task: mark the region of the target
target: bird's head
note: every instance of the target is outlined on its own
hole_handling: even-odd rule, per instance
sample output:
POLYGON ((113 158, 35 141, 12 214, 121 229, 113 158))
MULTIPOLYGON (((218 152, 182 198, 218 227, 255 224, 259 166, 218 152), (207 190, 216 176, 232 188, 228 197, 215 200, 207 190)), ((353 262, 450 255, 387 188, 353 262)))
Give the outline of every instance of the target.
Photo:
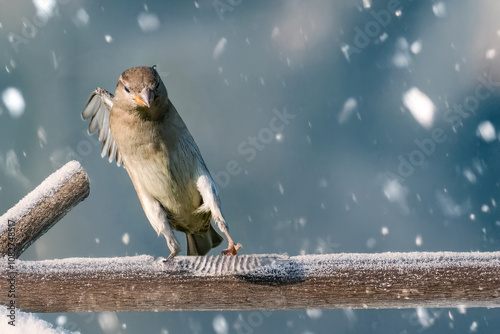
POLYGON ((168 99, 167 90, 154 66, 150 67, 144 66, 131 68, 123 72, 119 79, 116 89, 115 96, 115 101, 120 101, 120 103, 137 110, 151 109, 151 113, 155 109, 161 108, 163 105, 167 105, 168 99))

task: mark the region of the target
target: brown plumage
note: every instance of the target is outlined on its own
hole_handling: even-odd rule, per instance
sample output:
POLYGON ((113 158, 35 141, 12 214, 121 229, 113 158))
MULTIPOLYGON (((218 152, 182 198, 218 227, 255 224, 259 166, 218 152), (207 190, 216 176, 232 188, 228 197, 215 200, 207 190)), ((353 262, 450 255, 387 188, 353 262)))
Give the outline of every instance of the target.
POLYGON ((211 222, 215 223, 228 239, 229 247, 222 254, 235 254, 240 245, 235 245, 228 233, 226 223, 221 211, 220 201, 215 185, 193 138, 169 98, 166 88, 154 67, 136 67, 125 71, 119 79, 114 96, 108 92, 99 88, 92 94, 82 115, 84 119, 91 118, 89 133, 99 130, 99 140, 104 142, 101 156, 108 155, 110 163, 114 158, 118 165, 124 164, 137 192, 143 208, 151 224, 157 233, 165 236, 172 257, 180 253, 180 246, 173 232, 174 229, 186 233, 188 255, 205 255, 210 249, 219 245, 223 239, 213 228, 211 222))

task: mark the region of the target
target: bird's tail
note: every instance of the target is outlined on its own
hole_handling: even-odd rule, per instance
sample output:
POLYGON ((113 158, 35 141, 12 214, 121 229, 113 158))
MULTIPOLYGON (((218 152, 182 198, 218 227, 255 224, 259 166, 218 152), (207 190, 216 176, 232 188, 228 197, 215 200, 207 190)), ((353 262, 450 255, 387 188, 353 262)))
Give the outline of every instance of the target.
POLYGON ((205 255, 213 248, 217 247, 224 240, 214 229, 211 224, 209 229, 204 235, 186 233, 187 245, 187 255, 194 256, 201 255, 205 255))

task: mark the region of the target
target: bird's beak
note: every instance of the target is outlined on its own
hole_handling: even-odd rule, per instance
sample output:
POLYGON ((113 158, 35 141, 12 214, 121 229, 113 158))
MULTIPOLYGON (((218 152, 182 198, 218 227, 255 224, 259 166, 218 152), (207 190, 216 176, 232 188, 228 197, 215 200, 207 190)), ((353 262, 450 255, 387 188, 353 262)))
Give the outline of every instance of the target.
POLYGON ((146 88, 144 89, 143 89, 141 93, 136 95, 134 98, 135 101, 139 104, 143 106, 147 106, 149 108, 151 104, 152 96, 152 94, 150 90, 146 88))

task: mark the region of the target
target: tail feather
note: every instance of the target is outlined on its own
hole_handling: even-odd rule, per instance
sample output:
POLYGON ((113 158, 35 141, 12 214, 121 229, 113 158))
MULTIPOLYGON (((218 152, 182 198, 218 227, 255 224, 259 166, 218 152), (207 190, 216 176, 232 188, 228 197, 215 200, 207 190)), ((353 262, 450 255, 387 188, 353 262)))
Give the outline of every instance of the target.
POLYGON ((186 233, 187 245, 187 255, 193 256, 202 255, 206 255, 211 249, 216 247, 222 243, 223 239, 214 229, 211 225, 209 229, 206 233, 202 235, 194 234, 190 234, 186 233))

